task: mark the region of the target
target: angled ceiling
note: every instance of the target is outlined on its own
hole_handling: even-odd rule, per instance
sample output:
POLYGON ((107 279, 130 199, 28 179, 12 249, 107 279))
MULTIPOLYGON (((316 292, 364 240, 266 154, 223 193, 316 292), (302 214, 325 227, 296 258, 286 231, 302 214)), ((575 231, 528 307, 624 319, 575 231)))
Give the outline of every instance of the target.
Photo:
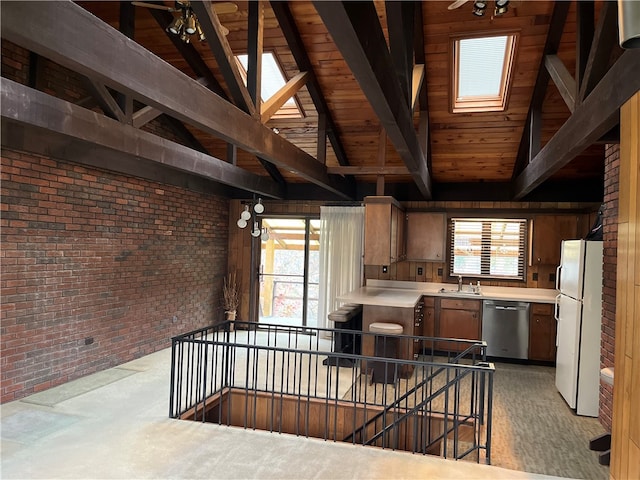
MULTIPOLYGON (((238 11, 216 14, 208 2, 191 2, 207 40, 186 43, 164 30, 177 13, 120 2, 2 2, 2 38, 36 53, 30 59, 48 59, 82 75, 84 98, 50 98, 51 90, 38 81, 37 65, 32 64, 31 86, 21 86, 3 78, 2 95, 3 144, 26 147, 34 142, 4 139, 46 130, 60 154, 72 152, 77 161, 85 152, 98 151, 105 159, 126 156, 139 160, 138 175, 159 165, 227 185, 230 196, 257 194, 278 198, 359 199, 366 195, 385 194, 404 200, 515 200, 524 199, 601 201, 603 189, 604 142, 617 142, 618 107, 638 89, 640 73, 639 51, 623 52, 617 45, 616 2, 512 1, 505 16, 472 16, 472 2, 448 11, 449 1, 407 2, 300 2, 234 2, 238 11), (451 37, 504 31, 519 33, 507 108, 503 112, 450 113, 451 37), (242 82, 233 56, 247 53, 257 59, 260 51, 272 51, 279 61, 300 109, 303 118, 269 118, 255 101, 255 78, 250 70, 248 88, 242 82), (88 132, 91 123, 127 139, 120 144, 106 133, 88 132), (162 129, 151 127, 161 119, 171 135, 155 142, 162 129)), ((148 2, 172 8, 175 2, 148 2)))

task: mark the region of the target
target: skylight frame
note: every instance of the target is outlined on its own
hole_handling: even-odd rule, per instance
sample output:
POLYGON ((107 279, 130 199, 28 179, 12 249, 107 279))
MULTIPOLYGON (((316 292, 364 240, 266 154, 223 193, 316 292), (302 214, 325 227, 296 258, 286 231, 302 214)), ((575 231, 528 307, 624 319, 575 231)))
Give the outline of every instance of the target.
POLYGON ((450 70, 451 74, 450 85, 450 113, 494 112, 506 110, 508 104, 511 87, 519 37, 519 31, 512 31, 486 32, 452 36, 450 43, 450 70), (493 96, 481 95, 474 96, 460 97, 459 88, 460 60, 459 56, 460 48, 460 41, 481 38, 489 38, 492 37, 507 37, 504 60, 502 67, 500 87, 498 95, 493 96))
MULTIPOLYGON (((304 118, 304 113, 295 93, 288 101, 284 103, 276 113, 272 115, 271 119, 299 119, 304 118)), ((275 51, 263 51, 262 55, 264 63, 265 56, 271 56, 275 66, 281 75, 283 83, 276 90, 285 85, 289 81, 275 51)), ((247 72, 243 64, 240 59, 240 56, 248 56, 245 52, 244 54, 238 54, 234 56, 244 82, 247 86, 247 72)), ((260 85, 265 85, 264 74, 264 68, 262 72, 263 77, 260 85)), ((262 91, 261 93, 261 102, 265 102, 269 98, 262 98, 262 91)))

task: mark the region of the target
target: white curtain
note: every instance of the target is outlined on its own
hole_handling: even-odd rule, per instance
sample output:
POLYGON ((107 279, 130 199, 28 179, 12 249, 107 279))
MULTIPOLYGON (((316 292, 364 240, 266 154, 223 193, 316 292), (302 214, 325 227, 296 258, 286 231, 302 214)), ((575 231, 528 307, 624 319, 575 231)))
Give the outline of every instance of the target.
POLYGON ((333 322, 328 322, 327 315, 343 303, 336 300, 337 296, 347 293, 361 286, 362 282, 364 230, 364 206, 356 207, 321 207, 320 253, 319 257, 320 267, 318 317, 318 327, 333 327, 333 322))

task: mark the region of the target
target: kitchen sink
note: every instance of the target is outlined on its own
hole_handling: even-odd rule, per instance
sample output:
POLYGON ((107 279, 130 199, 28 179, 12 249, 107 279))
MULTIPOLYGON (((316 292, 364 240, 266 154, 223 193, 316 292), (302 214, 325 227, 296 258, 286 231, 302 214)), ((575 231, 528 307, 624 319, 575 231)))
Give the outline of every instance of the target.
POLYGON ((455 296, 481 296, 481 291, 475 289, 471 290, 467 287, 460 291, 456 288, 457 289, 451 289, 441 288, 438 293, 444 293, 448 295, 455 296))

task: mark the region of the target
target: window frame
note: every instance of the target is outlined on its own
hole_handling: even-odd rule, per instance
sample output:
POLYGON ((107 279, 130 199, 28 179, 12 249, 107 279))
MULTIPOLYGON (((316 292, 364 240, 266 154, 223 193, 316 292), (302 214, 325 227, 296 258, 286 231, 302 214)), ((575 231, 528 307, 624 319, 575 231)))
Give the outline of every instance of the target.
POLYGON ((478 32, 471 34, 462 34, 450 36, 450 103, 449 107, 451 113, 487 112, 506 111, 508 104, 512 81, 514 76, 513 71, 517 55, 519 39, 519 31, 507 30, 493 32, 478 32), (459 75, 460 71, 459 62, 459 49, 458 45, 461 40, 480 38, 498 37, 499 36, 508 36, 507 43, 505 50, 505 59, 502 70, 500 93, 496 96, 477 96, 462 98, 458 96, 459 75))
MULTIPOLYGON (((270 120, 277 119, 301 119, 305 118, 305 115, 296 94, 295 94, 290 97, 294 104, 292 105, 283 104, 278 111, 271 116, 270 120)), ((266 50, 262 52, 262 56, 269 55, 273 57, 274 62, 280 73, 284 82, 285 86, 290 79, 287 76, 283 68, 279 58, 276 52, 271 50, 266 50)), ((238 54, 234 54, 234 57, 244 84, 247 85, 247 72, 239 57, 241 55, 248 55, 248 53, 242 53, 238 54)), ((263 99, 261 93, 261 103, 263 103, 269 99, 263 99)))
POLYGON ((461 215, 453 217, 449 217, 447 221, 447 244, 446 263, 447 275, 449 279, 454 279, 460 276, 467 278, 474 278, 480 280, 484 279, 489 281, 493 280, 522 282, 526 282, 527 276, 527 262, 529 247, 529 238, 530 222, 526 217, 522 216, 512 217, 504 216, 491 218, 483 216, 474 217, 469 215, 461 215), (482 248, 481 252, 488 252, 488 255, 481 253, 481 273, 454 273, 454 266, 455 261, 454 254, 454 229, 455 221, 468 221, 488 224, 489 226, 493 223, 513 222, 519 223, 521 228, 518 242, 520 250, 518 256, 518 273, 516 276, 500 275, 494 275, 482 272, 482 266, 490 265, 491 261, 491 249, 482 248))

